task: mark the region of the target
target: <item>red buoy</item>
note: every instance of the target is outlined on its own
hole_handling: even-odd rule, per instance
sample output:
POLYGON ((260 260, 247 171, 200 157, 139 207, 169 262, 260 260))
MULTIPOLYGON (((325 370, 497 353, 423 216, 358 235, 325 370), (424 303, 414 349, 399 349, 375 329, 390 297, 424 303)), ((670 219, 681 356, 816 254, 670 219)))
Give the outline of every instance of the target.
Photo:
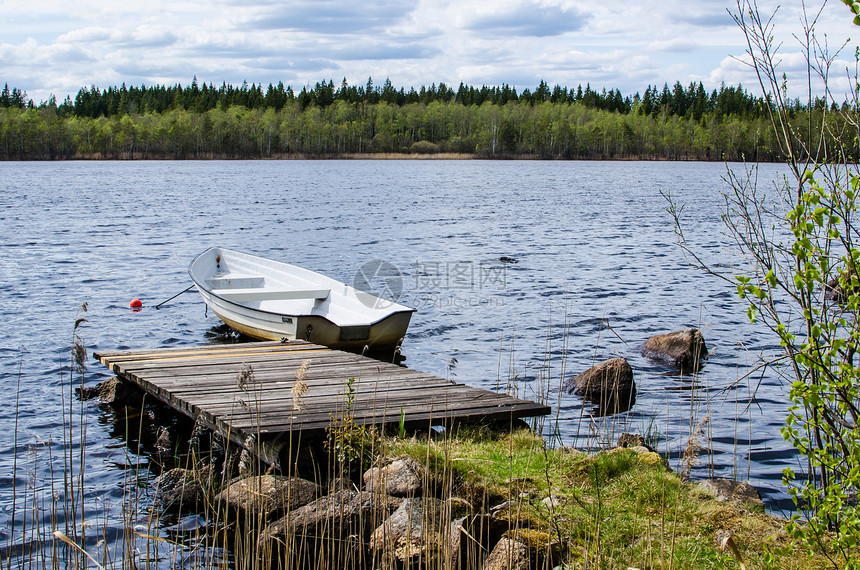
POLYGON ((142 307, 142 303, 140 299, 134 298, 136 299, 131 300, 129 304, 130 308, 140 308, 142 307))

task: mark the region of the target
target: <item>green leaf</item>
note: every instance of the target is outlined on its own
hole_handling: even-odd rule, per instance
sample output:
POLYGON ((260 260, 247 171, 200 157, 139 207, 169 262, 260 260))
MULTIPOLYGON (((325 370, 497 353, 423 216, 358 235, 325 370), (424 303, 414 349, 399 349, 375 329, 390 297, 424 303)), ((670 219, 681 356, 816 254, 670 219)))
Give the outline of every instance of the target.
POLYGON ((777 283, 777 280, 775 276, 773 268, 771 268, 768 272, 765 279, 768 284, 772 287, 776 287, 777 283))
POLYGON ((795 274, 793 278, 794 282, 795 285, 797 289, 802 289, 804 288, 804 284, 802 276, 798 274, 795 274))

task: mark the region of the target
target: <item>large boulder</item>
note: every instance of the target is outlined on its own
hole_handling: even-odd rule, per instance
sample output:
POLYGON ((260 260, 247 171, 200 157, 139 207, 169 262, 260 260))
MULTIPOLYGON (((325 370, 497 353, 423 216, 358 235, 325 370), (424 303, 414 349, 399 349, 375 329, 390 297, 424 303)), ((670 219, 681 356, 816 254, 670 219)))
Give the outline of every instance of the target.
POLYGON ((422 465, 410 457, 402 457, 380 466, 371 467, 364 473, 363 478, 366 491, 370 492, 399 497, 415 496, 420 495, 424 481, 427 477, 426 472, 422 465))
POLYGON ((320 549, 343 548, 344 552, 329 552, 329 559, 337 559, 341 556, 348 556, 350 551, 358 552, 360 548, 349 541, 364 542, 372 530, 391 512, 396 509, 402 499, 376 496, 368 492, 360 492, 353 489, 342 487, 336 491, 289 512, 283 517, 267 526, 258 539, 258 549, 264 557, 287 557, 289 563, 285 567, 298 567, 309 563, 320 549))
POLYGON ((498 541, 488 557, 483 563, 482 570, 528 570, 532 567, 528 546, 519 540, 504 537, 498 541))
POLYGON ((690 328, 679 331, 652 336, 643 344, 641 352, 645 357, 668 363, 679 368, 683 371, 697 371, 700 365, 700 361, 708 356, 708 350, 703 337, 699 330, 694 328, 690 328))
POLYGON ((635 387, 632 368, 624 358, 614 358, 605 361, 568 380, 566 386, 569 393, 575 393, 598 406, 602 413, 618 413, 630 409, 635 399, 635 387))
MULTIPOLYGON (((285 538, 293 534, 308 535, 315 536, 315 528, 325 526, 335 530, 345 526, 343 520, 350 517, 361 510, 365 506, 371 506, 371 498, 369 494, 363 494, 347 488, 343 488, 333 493, 320 497, 305 505, 287 513, 286 515, 270 524, 259 538, 259 542, 261 546, 267 541, 277 538, 285 538)), ((331 534, 339 536, 340 532, 336 531, 331 534)))
POLYGON ((370 536, 369 545, 372 550, 383 559, 395 560, 406 565, 417 559, 449 558, 451 541, 450 512, 443 501, 428 497, 418 497, 404 499, 399 508, 390 515, 370 536))
POLYGON ((238 513, 240 519, 256 520, 259 516, 267 519, 276 513, 288 511, 310 503, 318 494, 317 485, 313 482, 295 477, 288 477, 270 474, 245 478, 233 482, 218 494, 215 499, 216 504, 238 513))

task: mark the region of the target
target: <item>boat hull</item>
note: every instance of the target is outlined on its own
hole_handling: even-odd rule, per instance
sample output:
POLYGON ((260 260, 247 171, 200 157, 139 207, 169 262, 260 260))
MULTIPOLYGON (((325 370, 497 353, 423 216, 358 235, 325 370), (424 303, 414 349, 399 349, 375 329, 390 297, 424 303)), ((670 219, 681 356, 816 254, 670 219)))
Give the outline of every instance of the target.
POLYGON ((259 340, 299 339, 333 348, 355 352, 392 350, 401 344, 404 338, 412 314, 396 314, 370 326, 367 336, 361 339, 351 340, 341 338, 341 328, 320 317, 297 317, 299 328, 306 330, 311 327, 310 331, 302 335, 263 328, 258 321, 254 323, 244 323, 228 314, 220 314, 212 310, 228 326, 246 336, 259 340))
MULTIPOLYGON (((215 315, 234 330, 251 338, 263 340, 299 339, 334 348, 358 352, 369 351, 387 351, 396 348, 403 341, 414 310, 395 303, 387 303, 392 307, 403 310, 379 311, 372 313, 376 320, 352 321, 347 324, 337 324, 324 315, 258 309, 259 302, 237 302, 229 298, 231 292, 236 294, 236 288, 213 289, 206 286, 207 276, 194 271, 196 260, 189 267, 189 272, 204 302, 215 315)), ((345 297, 360 299, 366 304, 369 299, 377 299, 342 284, 337 283, 346 293, 345 297)), ((266 288, 260 288, 261 293, 250 292, 247 288, 241 290, 243 295, 249 298, 265 296, 266 288)), ((332 287, 333 280, 319 275, 322 287, 332 287)), ((311 306, 328 302, 318 298, 311 306)), ((219 254, 228 255, 230 250, 218 250, 219 254)), ((225 281, 225 277, 219 277, 219 281, 225 281)), ((385 301, 378 299, 384 305, 385 301)))

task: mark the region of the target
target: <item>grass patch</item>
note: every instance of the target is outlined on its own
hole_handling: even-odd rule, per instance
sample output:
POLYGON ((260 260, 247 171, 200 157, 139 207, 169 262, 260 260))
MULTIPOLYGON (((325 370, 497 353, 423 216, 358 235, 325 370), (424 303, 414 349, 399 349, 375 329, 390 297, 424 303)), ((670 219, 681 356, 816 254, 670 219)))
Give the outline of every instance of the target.
POLYGON ((739 568, 739 560, 725 540, 727 535, 748 568, 818 568, 833 567, 825 557, 792 544, 785 530, 786 520, 766 515, 761 508, 717 501, 712 495, 668 469, 660 455, 622 448, 589 454, 566 448, 548 449, 544 440, 525 429, 507 434, 492 434, 481 428, 462 428, 452 436, 435 439, 425 437, 387 438, 383 446, 389 455, 406 454, 430 467, 434 474, 454 481, 451 492, 475 503, 476 495, 484 494, 489 512, 510 522, 514 533, 529 532, 526 542, 541 550, 555 549, 569 568, 739 568))

